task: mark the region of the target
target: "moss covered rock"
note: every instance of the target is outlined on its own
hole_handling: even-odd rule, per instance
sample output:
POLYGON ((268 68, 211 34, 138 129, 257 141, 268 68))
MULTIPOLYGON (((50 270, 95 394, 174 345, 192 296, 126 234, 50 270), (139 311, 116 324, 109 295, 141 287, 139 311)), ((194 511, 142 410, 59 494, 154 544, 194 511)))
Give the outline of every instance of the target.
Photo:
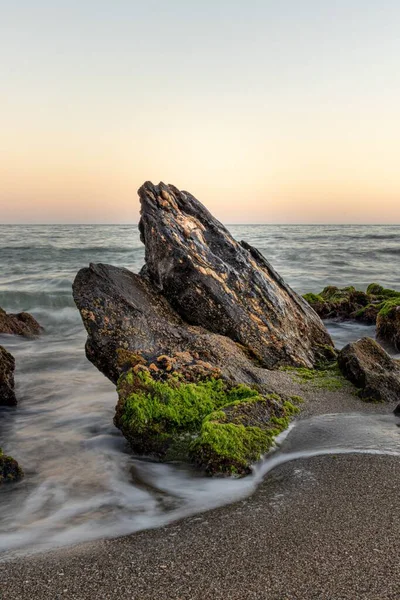
POLYGON ((400 350, 400 297, 395 297, 386 301, 383 305, 378 314, 376 323, 377 327, 377 338, 388 343, 398 350, 400 350))
POLYGON ((361 291, 352 286, 341 288, 333 286, 327 286, 318 294, 309 293, 304 295, 305 300, 309 303, 319 316, 325 319, 330 318, 349 320, 353 319, 368 324, 374 324, 380 322, 380 338, 389 342, 394 336, 393 328, 397 330, 396 323, 392 325, 392 319, 395 313, 392 309, 400 306, 400 292, 386 288, 376 283, 372 283, 368 286, 366 291, 361 291), (390 318, 386 319, 391 310, 390 318))
POLYGON ((284 401, 277 395, 263 395, 255 394, 229 404, 210 414, 203 420, 199 434, 190 446, 190 457, 210 475, 225 473, 242 475, 249 473, 252 465, 270 449, 276 436, 288 427, 291 416, 300 410, 290 402, 284 401))
POLYGON ((343 288, 339 288, 334 286, 327 286, 318 294, 307 294, 303 297, 322 318, 339 318, 343 319, 355 317, 355 313, 366 307, 370 302, 368 295, 364 292, 356 290, 353 286, 343 288))
POLYGON ((19 466, 17 461, 11 457, 4 454, 0 447, 0 484, 14 482, 20 480, 23 476, 23 471, 19 466))
POLYGON ((114 422, 126 438, 134 452, 141 455, 149 455, 162 460, 192 461, 210 474, 244 474, 249 472, 252 464, 271 447, 274 437, 288 425, 290 417, 296 410, 295 406, 275 395, 262 395, 257 389, 244 385, 231 385, 218 376, 210 365, 194 363, 175 371, 174 367, 179 361, 179 357, 162 356, 149 365, 138 364, 119 377, 118 388, 119 397, 114 422))

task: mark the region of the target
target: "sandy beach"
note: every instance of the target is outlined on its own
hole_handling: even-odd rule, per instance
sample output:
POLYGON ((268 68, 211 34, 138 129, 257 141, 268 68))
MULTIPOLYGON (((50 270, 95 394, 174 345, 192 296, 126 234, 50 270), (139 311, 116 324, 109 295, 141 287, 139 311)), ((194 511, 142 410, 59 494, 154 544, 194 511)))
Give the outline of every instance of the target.
POLYGON ((397 572, 400 525, 398 509, 400 465, 398 458, 387 456, 351 455, 339 456, 334 455, 290 462, 273 471, 253 496, 236 504, 190 518, 157 530, 150 530, 123 538, 88 544, 0 564, 1 599, 11 600, 68 598, 72 600, 121 598, 126 599, 266 599, 270 600, 317 599, 353 600, 357 598, 378 600, 399 598, 400 584, 397 572))

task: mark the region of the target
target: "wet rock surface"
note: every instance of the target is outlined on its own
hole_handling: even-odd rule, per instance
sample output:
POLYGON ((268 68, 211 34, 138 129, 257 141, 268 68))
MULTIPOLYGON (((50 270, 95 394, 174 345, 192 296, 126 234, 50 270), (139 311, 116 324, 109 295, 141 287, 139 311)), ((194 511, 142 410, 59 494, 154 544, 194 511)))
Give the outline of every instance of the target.
POLYGON ((0 406, 12 406, 17 404, 17 401, 14 390, 14 380, 15 360, 11 353, 1 346, 0 347, 0 406))
POLYGON ((366 400, 373 400, 390 402, 394 402, 400 400, 400 363, 390 357, 380 345, 372 339, 366 337, 354 343, 350 343, 342 349, 338 356, 338 365, 344 376, 350 380, 359 390, 360 396, 366 400))
POLYGON ((43 330, 39 323, 29 313, 23 312, 16 314, 8 314, 0 307, 0 334, 12 334, 27 337, 34 337, 40 334, 43 330))

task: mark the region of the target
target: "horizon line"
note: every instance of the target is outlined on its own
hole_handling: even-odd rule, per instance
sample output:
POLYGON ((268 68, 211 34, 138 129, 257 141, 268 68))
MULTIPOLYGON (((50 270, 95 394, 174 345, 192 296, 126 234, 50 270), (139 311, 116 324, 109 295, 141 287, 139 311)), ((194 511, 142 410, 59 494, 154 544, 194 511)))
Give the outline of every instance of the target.
MULTIPOLYGON (((287 223, 283 222, 277 223, 264 222, 260 223, 224 223, 220 221, 225 227, 240 226, 360 226, 364 227, 373 226, 388 226, 399 227, 400 223, 361 223, 349 222, 343 223, 315 222, 309 222, 287 223)), ((138 227, 139 223, 82 223, 77 223, 73 222, 69 223, 60 222, 42 223, 35 223, 24 222, 20 223, 0 223, 0 227, 13 226, 82 226, 100 226, 104 227, 123 226, 133 226, 138 227)))

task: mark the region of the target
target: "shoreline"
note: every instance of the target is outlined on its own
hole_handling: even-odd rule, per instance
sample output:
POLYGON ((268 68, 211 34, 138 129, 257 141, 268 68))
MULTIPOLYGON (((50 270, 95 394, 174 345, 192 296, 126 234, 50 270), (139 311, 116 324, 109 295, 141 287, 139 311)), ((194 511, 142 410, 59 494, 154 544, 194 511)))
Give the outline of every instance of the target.
POLYGON ((399 458, 382 455, 347 454, 322 456, 288 462, 270 472, 254 494, 242 501, 177 521, 161 528, 147 530, 119 538, 94 542, 17 559, 0 564, 0 584, 3 600, 66 598, 83 600, 87 598, 188 599, 227 598, 231 599, 264 598, 270 600, 327 598, 344 599, 365 598, 374 600, 400 597, 400 582, 396 574, 400 518, 397 509, 400 468, 399 458))
MULTIPOLYGON (((252 493, 243 499, 175 520, 164 526, 143 530, 121 537, 91 541, 10 558, 0 563, 1 600, 44 600, 64 597, 73 600, 125 598, 134 599, 244 599, 292 600, 365 598, 376 600, 400 597, 400 582, 396 583, 396 552, 400 531, 400 519, 396 511, 399 488, 400 462, 398 457, 350 452, 345 454, 326 454, 288 460, 270 470, 252 493), (376 545, 360 550, 375 535, 376 545), (382 581, 385 572, 389 580, 382 581), (382 588, 378 593, 377 580, 382 588), (374 582, 366 584, 372 576, 374 582)), ((329 389, 299 381, 291 372, 271 371, 271 385, 278 386, 283 393, 300 395, 305 400, 295 422, 321 415, 347 413, 390 414, 395 404, 367 403, 354 396, 354 387, 349 383, 337 389, 329 389)))

